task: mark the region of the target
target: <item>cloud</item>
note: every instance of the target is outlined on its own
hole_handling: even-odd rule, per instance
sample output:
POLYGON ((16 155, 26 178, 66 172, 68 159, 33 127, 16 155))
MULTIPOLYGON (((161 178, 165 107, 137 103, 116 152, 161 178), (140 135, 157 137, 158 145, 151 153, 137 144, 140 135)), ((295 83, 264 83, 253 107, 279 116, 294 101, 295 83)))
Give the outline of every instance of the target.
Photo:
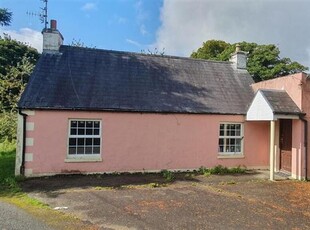
POLYGON ((42 52, 43 38, 41 32, 27 28, 22 28, 18 31, 12 30, 5 30, 0 28, 0 34, 4 34, 3 33, 7 34, 13 39, 17 40, 30 46, 36 49, 41 53, 42 52))
POLYGON ((136 41, 130 39, 126 39, 126 42, 133 45, 139 47, 140 49, 143 45, 136 41))
POLYGON ((147 12, 145 10, 143 6, 143 2, 140 0, 135 3, 136 15, 136 20, 139 27, 140 34, 144 36, 148 34, 148 32, 144 23, 148 18, 149 16, 147 12))
POLYGON ((96 4, 94 3, 88 2, 90 3, 85 3, 81 8, 82 10, 87 11, 96 10, 97 8, 96 4))
POLYGON ((141 24, 140 27, 140 33, 144 36, 148 34, 148 30, 147 32, 146 28, 144 24, 141 24))
POLYGON ((289 57, 293 60, 298 61, 305 65, 310 66, 310 54, 306 51, 310 49, 309 36, 310 38, 310 30, 306 29, 310 20, 310 1, 302 0, 272 0, 251 1, 241 0, 197 0, 193 1, 185 0, 164 0, 160 15, 161 25, 157 32, 156 42, 152 45, 160 49, 165 48, 168 54, 188 56, 195 50, 201 46, 203 42, 212 39, 223 40, 232 43, 242 41, 254 42, 262 44, 270 43, 278 45, 281 51, 281 55, 289 57))

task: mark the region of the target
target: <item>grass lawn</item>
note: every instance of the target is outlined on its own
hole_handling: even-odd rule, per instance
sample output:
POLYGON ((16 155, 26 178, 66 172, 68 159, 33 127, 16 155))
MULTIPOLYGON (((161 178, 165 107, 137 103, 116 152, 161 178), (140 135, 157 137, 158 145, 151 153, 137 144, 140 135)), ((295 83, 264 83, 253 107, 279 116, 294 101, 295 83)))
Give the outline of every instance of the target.
POLYGON ((6 202, 13 204, 24 210, 39 219, 44 222, 52 228, 57 229, 96 229, 98 228, 88 223, 84 223, 84 222, 71 215, 54 210, 46 205, 30 197, 25 193, 24 193, 18 183, 25 178, 21 177, 15 177, 14 173, 15 169, 15 143, 11 143, 6 141, 7 142, 0 143, 0 200, 6 202))

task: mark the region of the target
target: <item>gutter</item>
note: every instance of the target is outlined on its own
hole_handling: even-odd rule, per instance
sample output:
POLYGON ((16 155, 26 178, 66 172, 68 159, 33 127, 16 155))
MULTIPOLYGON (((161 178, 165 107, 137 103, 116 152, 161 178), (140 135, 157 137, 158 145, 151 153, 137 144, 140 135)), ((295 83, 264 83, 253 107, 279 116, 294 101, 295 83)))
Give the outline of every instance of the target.
POLYGON ((22 141, 23 144, 22 149, 22 159, 20 169, 20 174, 23 175, 24 175, 25 169, 25 157, 26 141, 26 122, 27 114, 21 112, 21 110, 20 108, 18 112, 22 117, 23 115, 23 120, 22 141))
POLYGON ((308 180, 307 175, 308 169, 307 165, 308 167, 308 158, 307 160, 308 156, 308 121, 303 117, 305 116, 300 116, 300 118, 304 123, 304 138, 305 154, 305 158, 304 156, 305 162, 305 180, 308 180))

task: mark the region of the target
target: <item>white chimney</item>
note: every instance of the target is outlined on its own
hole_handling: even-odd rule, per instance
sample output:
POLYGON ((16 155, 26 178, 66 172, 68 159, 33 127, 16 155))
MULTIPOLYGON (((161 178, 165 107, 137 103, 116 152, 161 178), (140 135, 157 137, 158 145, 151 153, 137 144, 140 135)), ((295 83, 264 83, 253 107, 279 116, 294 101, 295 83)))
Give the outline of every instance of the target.
POLYGON ((235 52, 231 55, 231 57, 229 61, 233 63, 235 68, 238 69, 246 69, 247 65, 247 52, 241 51, 240 45, 238 44, 237 43, 235 52))
POLYGON ((51 20, 50 24, 50 28, 43 29, 42 33, 43 35, 43 53, 54 53, 59 51, 59 47, 63 44, 63 41, 64 39, 62 35, 57 29, 57 21, 55 20, 51 20))

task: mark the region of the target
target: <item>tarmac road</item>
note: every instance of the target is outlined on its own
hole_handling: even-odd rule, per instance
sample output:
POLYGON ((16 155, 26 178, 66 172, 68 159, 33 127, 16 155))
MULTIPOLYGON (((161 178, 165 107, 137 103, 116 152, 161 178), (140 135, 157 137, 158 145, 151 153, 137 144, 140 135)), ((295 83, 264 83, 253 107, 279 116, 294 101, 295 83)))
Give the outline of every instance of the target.
POLYGON ((50 228, 45 224, 41 222, 24 211, 13 205, 3 202, 0 201, 0 230, 23 230, 27 229, 36 230, 50 230, 50 228))

